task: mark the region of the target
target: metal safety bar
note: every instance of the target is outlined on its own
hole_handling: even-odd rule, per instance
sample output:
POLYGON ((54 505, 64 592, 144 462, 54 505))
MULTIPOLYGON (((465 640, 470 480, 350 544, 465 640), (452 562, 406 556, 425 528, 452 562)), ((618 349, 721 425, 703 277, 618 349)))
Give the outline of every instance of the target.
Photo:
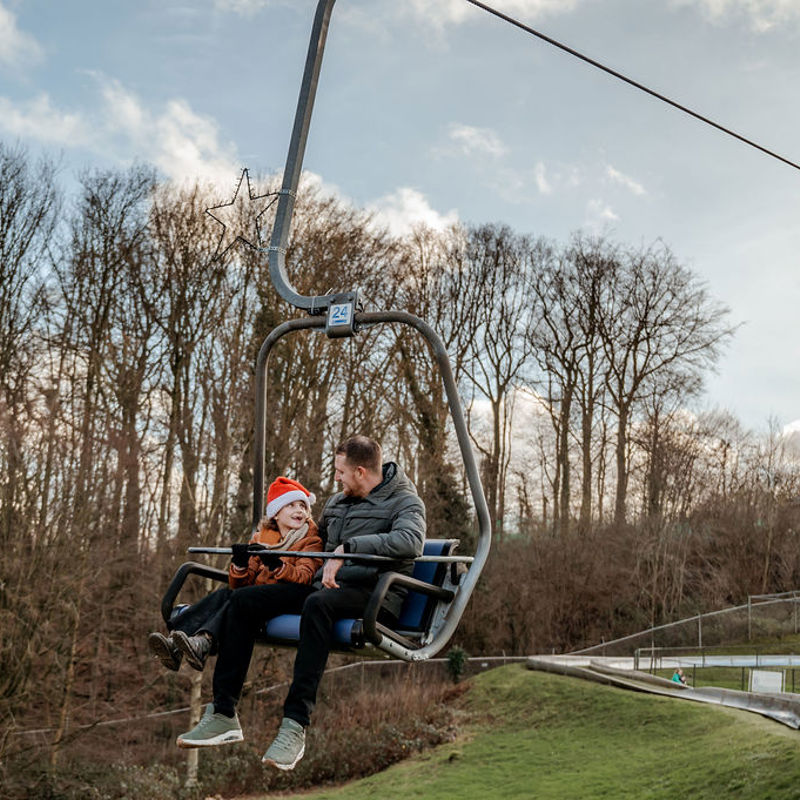
MULTIPOLYGON (((325 560, 332 560, 336 559, 353 561, 398 563, 406 561, 429 563, 460 563, 469 564, 474 562, 474 556, 420 556, 413 559, 404 559, 365 553, 356 553, 338 554, 331 552, 301 551, 280 550, 261 547, 248 550, 249 556, 272 555, 281 557, 304 558, 315 558, 325 560)), ((198 554, 232 555, 233 548, 224 546, 217 547, 211 546, 192 546, 187 549, 189 553, 198 554)))

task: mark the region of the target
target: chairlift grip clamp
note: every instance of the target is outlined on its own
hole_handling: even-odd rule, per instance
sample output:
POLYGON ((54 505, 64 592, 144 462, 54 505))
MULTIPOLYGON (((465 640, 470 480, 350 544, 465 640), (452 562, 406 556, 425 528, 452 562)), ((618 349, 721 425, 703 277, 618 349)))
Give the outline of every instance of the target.
POLYGON ((341 338, 354 336, 356 329, 355 315, 358 308, 358 290, 346 292, 329 296, 325 333, 330 338, 341 338))

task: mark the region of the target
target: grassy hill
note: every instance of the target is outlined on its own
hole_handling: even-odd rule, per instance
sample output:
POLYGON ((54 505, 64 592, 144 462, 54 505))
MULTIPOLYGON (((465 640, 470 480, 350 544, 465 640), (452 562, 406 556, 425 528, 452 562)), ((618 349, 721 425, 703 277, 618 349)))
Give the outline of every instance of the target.
POLYGON ((753 714, 635 693, 568 678, 530 671, 514 664, 477 676, 459 701, 464 716, 463 733, 459 740, 397 765, 377 775, 341 787, 302 795, 314 799, 361 800, 366 798, 448 800, 455 798, 614 798, 690 798, 694 800, 730 798, 784 799, 800 797, 800 733, 753 714))

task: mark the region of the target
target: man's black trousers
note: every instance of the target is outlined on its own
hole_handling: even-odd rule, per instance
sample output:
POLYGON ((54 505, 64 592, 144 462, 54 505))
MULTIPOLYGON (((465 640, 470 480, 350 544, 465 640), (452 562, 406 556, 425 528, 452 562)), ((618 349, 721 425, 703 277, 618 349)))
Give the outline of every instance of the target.
POLYGON ((242 587, 232 591, 225 608, 217 642, 218 652, 212 684, 215 711, 232 717, 246 678, 256 637, 262 631, 266 621, 281 614, 297 614, 301 612, 305 599, 314 591, 311 586, 292 583, 276 583, 242 587))
POLYGON ((361 618, 372 590, 368 587, 340 585, 339 589, 320 589, 294 584, 280 583, 240 588, 233 592, 226 607, 224 622, 219 641, 219 651, 213 678, 214 707, 216 712, 232 716, 246 677, 256 637, 268 619, 283 613, 301 613, 300 637, 295 660, 293 680, 284 705, 284 715, 307 727, 315 705, 318 687, 332 647, 335 622, 341 618, 361 618))
POLYGON ((333 643, 334 626, 337 620, 345 618, 361 618, 371 593, 371 588, 341 584, 337 589, 319 589, 308 596, 303 607, 300 625, 300 638, 295 659, 293 678, 284 706, 284 715, 307 727, 315 705, 318 687, 333 643))

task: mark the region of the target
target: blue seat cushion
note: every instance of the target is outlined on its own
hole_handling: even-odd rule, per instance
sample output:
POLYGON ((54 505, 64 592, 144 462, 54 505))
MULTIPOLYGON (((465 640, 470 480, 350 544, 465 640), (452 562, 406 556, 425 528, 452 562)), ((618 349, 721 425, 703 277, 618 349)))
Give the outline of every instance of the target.
MULTIPOLYGON (((265 634, 267 639, 280 642, 295 643, 299 641, 300 615, 296 614, 283 614, 268 620, 265 625, 265 634)), ((347 648, 357 644, 357 637, 360 632, 360 623, 354 619, 340 619, 335 622, 334 629, 334 640, 336 645, 347 648), (358 631, 354 631, 354 626, 358 626, 358 631)))
POLYGON ((185 603, 174 606, 169 621, 170 625, 175 622, 175 621, 184 611, 190 607, 190 605, 185 603))

